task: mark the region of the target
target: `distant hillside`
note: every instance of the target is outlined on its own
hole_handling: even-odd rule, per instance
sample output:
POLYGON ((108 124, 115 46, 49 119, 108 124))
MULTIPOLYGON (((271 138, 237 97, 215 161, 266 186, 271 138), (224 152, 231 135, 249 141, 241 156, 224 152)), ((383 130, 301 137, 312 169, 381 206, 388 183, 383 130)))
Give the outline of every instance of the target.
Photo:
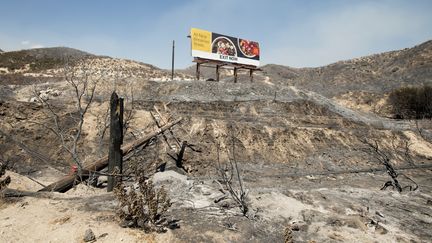
MULTIPOLYGON (((77 73, 81 73, 84 68, 88 74, 94 75, 110 79, 121 79, 134 78, 165 81, 171 79, 171 73, 165 70, 162 70, 152 65, 131 60, 113 58, 106 56, 99 56, 71 48, 63 47, 55 47, 53 48, 44 48, 7 52, 0 53, 0 84, 28 84, 36 82, 40 82, 58 80, 64 79, 64 68, 66 63, 69 63, 77 73)), ((177 73, 174 78, 178 80, 183 80, 192 79, 188 75, 177 73)))
POLYGON ((33 56, 37 58, 51 58, 55 59, 68 58, 76 59, 86 57, 93 56, 95 55, 80 50, 67 47, 53 47, 49 48, 39 48, 27 50, 23 50, 23 52, 27 53, 29 56, 33 56))
POLYGON ((21 69, 29 69, 33 71, 39 71, 49 69, 56 68, 63 65, 67 61, 72 62, 85 57, 91 57, 95 55, 71 48, 63 47, 54 47, 52 48, 41 48, 25 50, 6 52, 2 52, 0 55, 0 67, 6 68, 10 71, 21 69))
POLYGON ((271 83, 291 85, 320 93, 329 97, 337 96, 350 91, 364 91, 374 93, 383 93, 404 85, 415 85, 432 82, 432 41, 428 41, 415 47, 401 50, 388 52, 334 63, 323 67, 313 68, 293 68, 285 66, 271 64, 263 66, 264 75, 270 77, 271 83))
POLYGON ((0 50, 0 53, 4 52, 1 48, 0 50))

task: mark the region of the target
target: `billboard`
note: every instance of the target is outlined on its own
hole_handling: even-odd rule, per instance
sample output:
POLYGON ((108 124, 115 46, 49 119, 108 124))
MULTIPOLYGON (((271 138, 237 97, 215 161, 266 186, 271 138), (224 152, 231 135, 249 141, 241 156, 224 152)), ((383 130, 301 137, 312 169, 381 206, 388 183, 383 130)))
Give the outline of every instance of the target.
POLYGON ((248 65, 259 66, 260 50, 258 42, 228 36, 194 28, 192 28, 190 33, 192 44, 192 56, 207 59, 248 65))

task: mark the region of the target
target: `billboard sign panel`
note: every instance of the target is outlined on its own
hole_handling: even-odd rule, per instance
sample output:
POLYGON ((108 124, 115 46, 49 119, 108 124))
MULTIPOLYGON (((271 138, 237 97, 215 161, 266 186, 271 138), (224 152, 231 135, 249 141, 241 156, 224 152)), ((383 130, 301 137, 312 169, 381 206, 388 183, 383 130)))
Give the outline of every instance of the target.
POLYGON ((215 33, 199 29, 192 28, 190 33, 192 44, 192 56, 207 59, 248 65, 259 66, 260 54, 260 50, 258 42, 248 40, 215 33))

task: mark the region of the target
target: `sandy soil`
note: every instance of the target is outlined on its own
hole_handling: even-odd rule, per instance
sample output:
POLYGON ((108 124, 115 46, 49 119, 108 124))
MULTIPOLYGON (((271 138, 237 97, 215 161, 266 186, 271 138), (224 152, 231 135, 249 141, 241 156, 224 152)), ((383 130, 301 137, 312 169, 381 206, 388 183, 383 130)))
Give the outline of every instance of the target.
MULTIPOLYGON (((427 226, 432 223, 430 208, 432 197, 430 184, 432 171, 413 171, 409 174, 416 177, 420 186, 420 190, 401 194, 391 191, 380 191, 378 187, 386 178, 385 173, 326 176, 310 176, 291 178, 256 177, 253 181, 245 171, 245 186, 250 191, 249 196, 251 208, 250 219, 243 217, 238 209, 230 198, 215 203, 214 199, 222 195, 217 184, 211 179, 198 179, 169 171, 154 174, 152 179, 157 186, 165 185, 174 203, 166 217, 179 221, 179 228, 160 234, 146 234, 138 229, 129 229, 121 228, 115 215, 116 202, 112 194, 103 190, 80 185, 66 193, 46 193, 37 198, 28 197, 5 203, 1 206, 0 235, 2 242, 82 242, 86 229, 92 229, 99 242, 226 242, 230 241, 243 242, 283 242, 283 232, 285 227, 289 225, 294 229, 292 236, 296 242, 427 242, 432 235, 427 226)), ((41 186, 20 175, 9 172, 13 182, 9 188, 36 190, 41 186)))

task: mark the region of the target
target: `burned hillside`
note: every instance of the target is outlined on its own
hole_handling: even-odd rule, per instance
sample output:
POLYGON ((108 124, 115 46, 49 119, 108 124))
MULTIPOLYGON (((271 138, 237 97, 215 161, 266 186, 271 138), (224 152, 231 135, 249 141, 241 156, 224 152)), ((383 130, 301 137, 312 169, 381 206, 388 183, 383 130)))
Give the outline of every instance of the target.
MULTIPOLYGON (((123 148, 142 140, 133 150, 125 151, 123 177, 126 186, 135 185, 134 178, 151 179, 154 184, 139 183, 141 194, 159 194, 165 198, 158 215, 142 220, 120 222, 123 227, 134 226, 139 228, 122 228, 117 223, 118 197, 102 188, 107 171, 95 170, 85 176, 90 179, 76 185, 65 193, 37 191, 68 176, 75 179, 73 156, 62 148, 61 137, 49 130, 55 116, 65 135, 76 135, 80 115, 76 107, 76 95, 63 74, 64 69, 60 67, 37 70, 24 66, 12 71, 8 66, 0 67, 7 71, 0 75, 0 137, 1 163, 6 165, 11 180, 8 193, 19 191, 27 196, 17 201, 2 201, 0 208, 2 217, 0 237, 12 241, 21 241, 31 236, 34 241, 64 239, 80 240, 87 228, 92 228, 96 241, 155 241, 176 242, 225 241, 246 242, 285 242, 289 239, 302 242, 362 241, 427 242, 432 236, 428 226, 432 219, 429 211, 432 199, 431 174, 432 162, 431 119, 404 120, 381 116, 379 112, 369 112, 345 104, 337 96, 356 98, 357 85, 367 93, 371 91, 378 93, 377 100, 382 98, 381 93, 406 84, 417 85, 418 79, 431 80, 428 59, 409 53, 417 51, 422 55, 429 55, 427 42, 415 48, 348 61, 312 70, 292 70, 293 77, 282 74, 287 68, 268 66, 254 74, 254 82, 241 78, 234 84, 228 73, 220 82, 193 80, 192 74, 176 72, 175 81, 170 81, 169 72, 143 63, 105 57, 89 57, 80 64, 90 74, 89 78, 98 82, 85 117, 77 147, 85 168, 107 156, 109 144, 109 100, 114 89, 124 100, 124 127, 123 148), (379 68, 382 77, 396 81, 384 87, 368 74, 364 80, 356 72, 356 66, 371 59, 362 67, 379 68), (405 189, 400 193, 390 185, 384 190, 380 190, 389 180, 393 184, 388 165, 395 170, 397 181, 405 189), (248 207, 246 214, 230 191, 230 185, 248 207), (396 64, 401 68, 394 72, 406 72, 405 78, 397 79, 391 70, 396 64), (221 175, 232 173, 234 179, 228 183, 221 175), (147 225, 157 226, 152 233, 138 229, 144 225, 145 230, 152 231, 147 225), (29 215, 35 218, 31 225, 27 224, 29 215), (162 131, 161 127, 174 122, 172 126, 162 131), (44 103, 51 104, 51 112, 44 103), (386 60, 394 64, 382 64, 386 60), (360 78, 351 81, 348 77, 360 78)), ((83 94, 83 102, 87 102, 90 96, 83 94)), ((119 199, 128 199, 122 193, 119 199)))

